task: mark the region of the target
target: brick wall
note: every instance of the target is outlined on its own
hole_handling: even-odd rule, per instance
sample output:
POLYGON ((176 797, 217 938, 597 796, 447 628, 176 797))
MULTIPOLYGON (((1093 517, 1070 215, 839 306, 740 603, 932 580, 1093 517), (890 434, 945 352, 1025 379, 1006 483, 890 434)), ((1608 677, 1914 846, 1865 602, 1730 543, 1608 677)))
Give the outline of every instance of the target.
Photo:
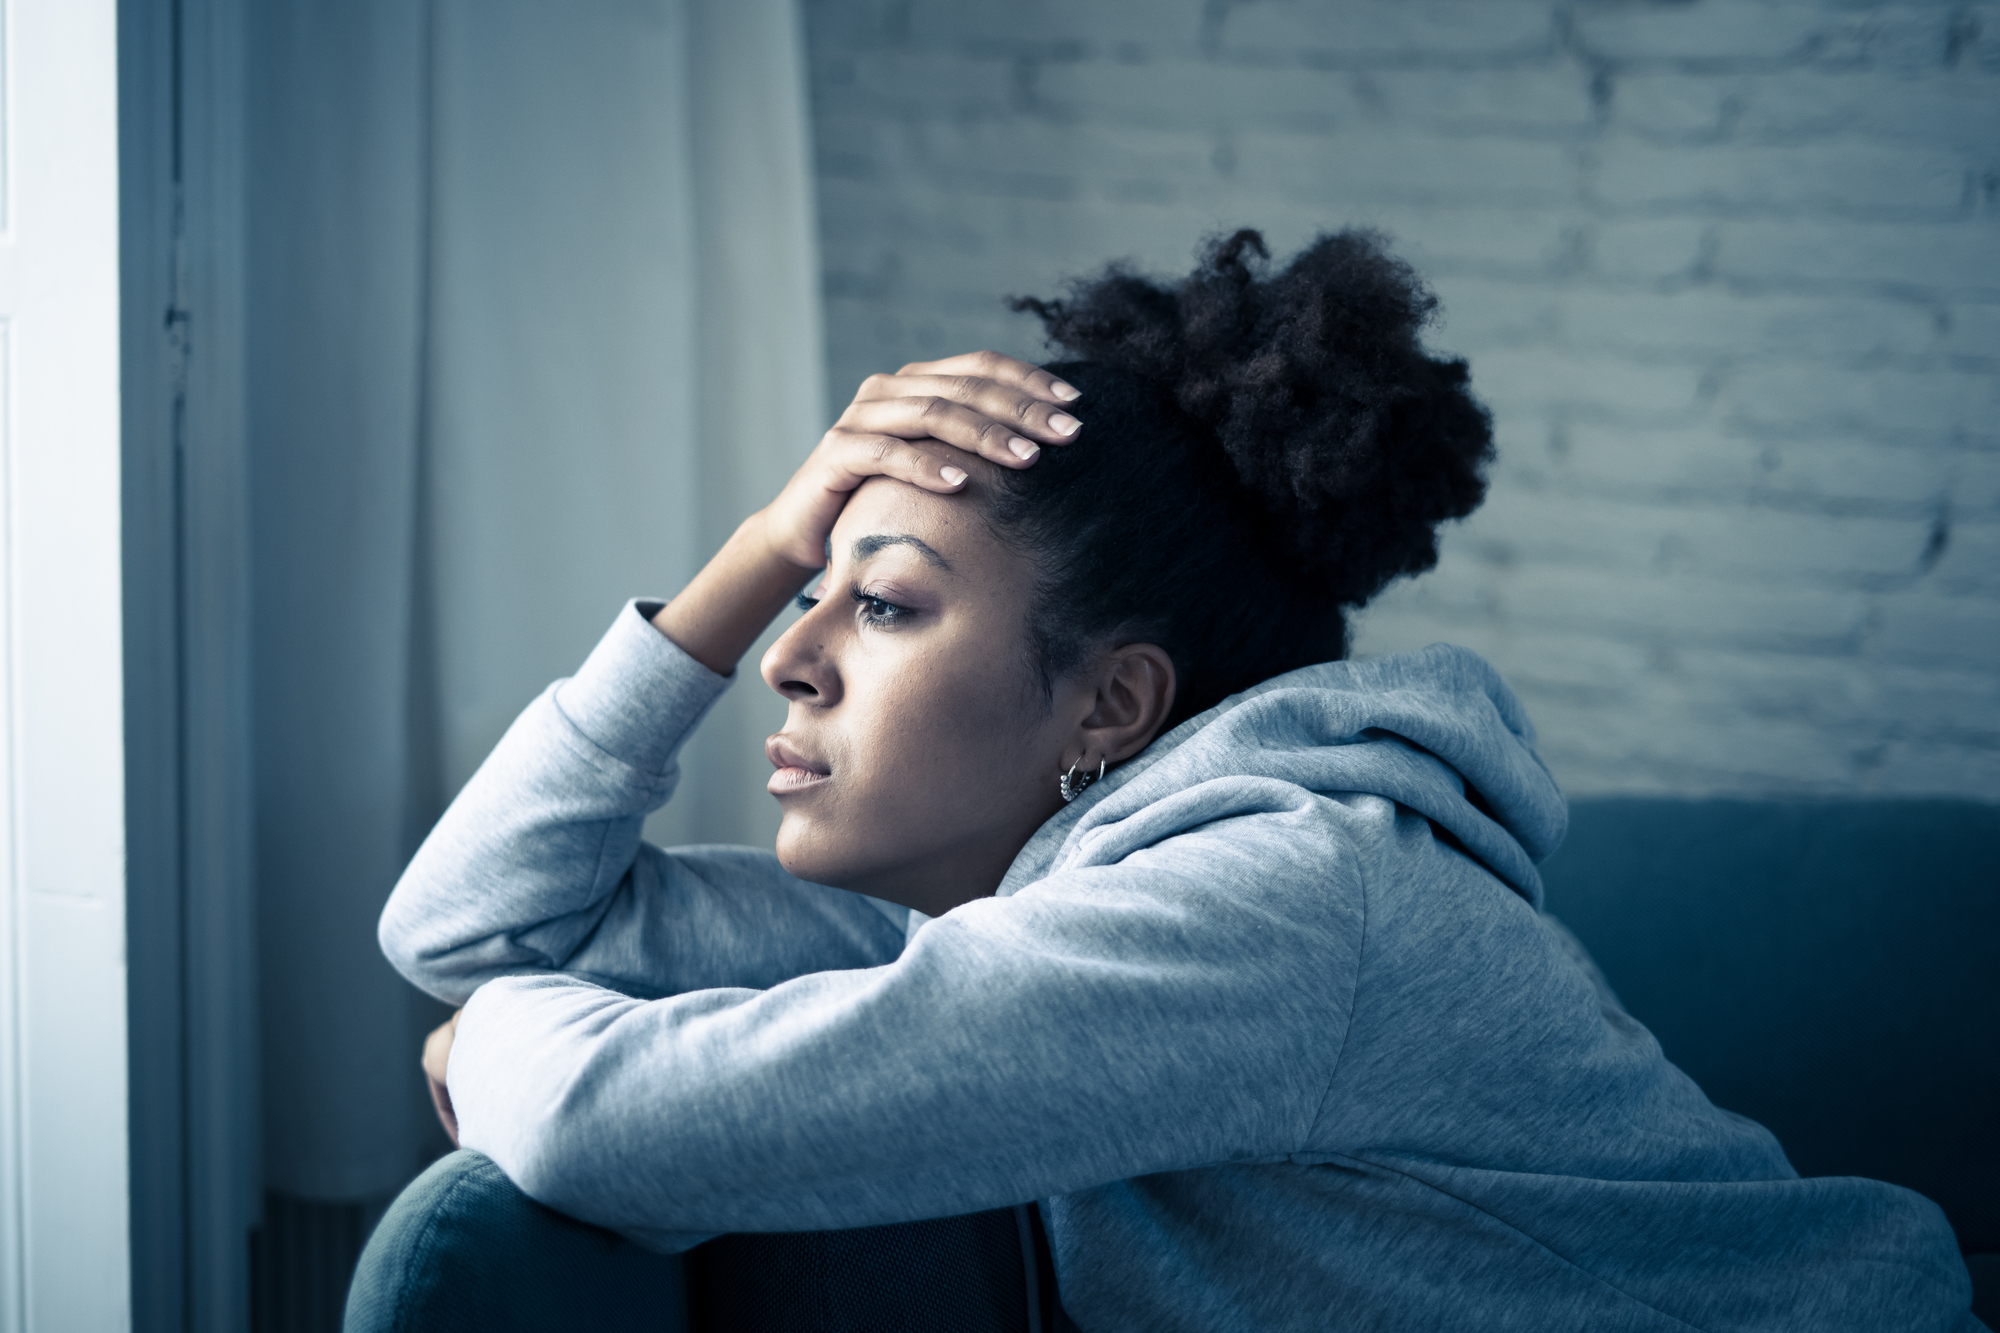
POLYGON ((1529 702, 1554 771, 1571 792, 1934 794, 2000 799, 2000 58, 2000 6, 1706 1, 1672 4, 1230 0, 808 0, 832 385, 843 397, 870 370, 983 345, 1036 356, 1038 332, 997 302, 1120 257, 1177 273, 1204 232, 1255 224, 1286 252, 1325 227, 1377 225, 1433 280, 1447 310, 1432 344, 1467 356, 1496 421, 1501 452, 1485 509, 1449 533, 1438 570, 1392 589, 1360 619, 1359 650, 1379 653, 1448 638, 1487 653, 1529 702))

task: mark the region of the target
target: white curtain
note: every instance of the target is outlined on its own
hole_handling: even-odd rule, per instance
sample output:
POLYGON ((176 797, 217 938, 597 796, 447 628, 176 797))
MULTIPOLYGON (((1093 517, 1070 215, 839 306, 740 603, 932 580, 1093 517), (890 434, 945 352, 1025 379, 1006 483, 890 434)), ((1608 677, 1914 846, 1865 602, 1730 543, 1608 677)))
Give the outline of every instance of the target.
MULTIPOLYGON (((252 8, 250 410, 256 543, 256 719, 267 1186, 305 1199, 362 1199, 397 1187, 436 1143, 416 1068, 416 1033, 435 1017, 376 953, 375 916, 414 844, 523 705, 551 679, 571 670, 629 595, 673 593, 742 516, 771 496, 824 428, 821 339, 801 27, 794 0, 340 0, 278 0, 252 8)), ((783 705, 755 680, 753 655, 746 676, 691 749, 686 793, 651 829, 661 839, 769 843, 776 816, 762 790, 761 737, 778 725, 783 705)))

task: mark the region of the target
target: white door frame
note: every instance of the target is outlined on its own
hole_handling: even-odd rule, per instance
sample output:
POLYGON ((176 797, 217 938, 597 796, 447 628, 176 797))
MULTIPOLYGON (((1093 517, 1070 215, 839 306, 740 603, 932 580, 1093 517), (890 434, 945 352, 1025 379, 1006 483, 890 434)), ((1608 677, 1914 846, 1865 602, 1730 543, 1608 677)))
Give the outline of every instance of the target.
POLYGON ((129 1325, 122 607, 117 23, 114 0, 5 0, 0 199, 0 568, 0 989, 0 1329, 109 1330, 129 1325))
POLYGON ((249 836, 247 575, 241 389, 241 0, 0 0, 0 1333, 248 1328, 248 1234, 257 1217, 256 1051, 249 836))

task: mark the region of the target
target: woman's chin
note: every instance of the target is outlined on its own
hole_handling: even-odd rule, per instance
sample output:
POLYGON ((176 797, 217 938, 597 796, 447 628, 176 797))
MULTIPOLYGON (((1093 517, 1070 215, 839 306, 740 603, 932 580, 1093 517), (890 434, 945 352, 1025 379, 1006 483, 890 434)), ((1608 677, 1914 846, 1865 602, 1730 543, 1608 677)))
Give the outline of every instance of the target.
POLYGON ((842 855, 844 849, 832 845, 815 822, 788 803, 776 839, 776 852, 780 863, 786 871, 800 879, 833 887, 865 891, 857 881, 866 874, 851 855, 842 855))

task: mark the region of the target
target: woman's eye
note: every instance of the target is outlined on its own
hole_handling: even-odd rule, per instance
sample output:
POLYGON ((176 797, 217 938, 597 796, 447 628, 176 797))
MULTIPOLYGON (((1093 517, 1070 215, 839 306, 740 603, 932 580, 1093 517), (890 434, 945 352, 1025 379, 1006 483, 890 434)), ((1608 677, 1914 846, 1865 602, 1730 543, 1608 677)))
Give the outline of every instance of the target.
POLYGON ((909 615, 908 608, 889 602, 882 598, 854 590, 852 595, 864 622, 880 625, 893 623, 909 615))
POLYGON ((819 604, 819 598, 813 597, 802 591, 795 596, 795 606, 802 612, 810 611, 819 604))

